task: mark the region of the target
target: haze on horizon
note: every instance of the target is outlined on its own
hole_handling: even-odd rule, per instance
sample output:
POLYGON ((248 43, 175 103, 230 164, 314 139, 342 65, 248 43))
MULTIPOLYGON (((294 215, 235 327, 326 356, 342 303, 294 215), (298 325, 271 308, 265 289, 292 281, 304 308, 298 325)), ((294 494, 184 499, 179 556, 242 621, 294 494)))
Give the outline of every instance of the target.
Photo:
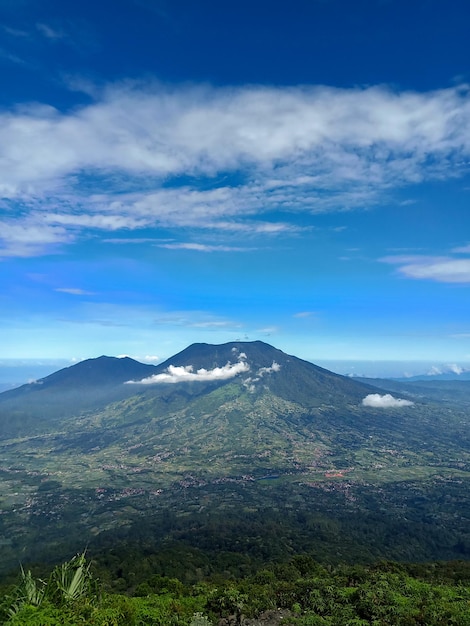
MULTIPOLYGON (((440 363, 424 361, 386 361, 322 360, 306 359, 314 364, 339 374, 355 377, 382 378, 398 378, 407 379, 416 376, 425 376, 430 380, 441 377, 470 380, 470 362, 462 363, 440 363)), ((44 378, 57 371, 78 364, 82 359, 0 359, 0 393, 7 390, 44 378)), ((133 355, 129 357, 140 362, 155 365, 160 364, 174 355, 165 355, 165 357, 133 355)), ((129 355, 119 355, 120 358, 129 355)))
POLYGON ((217 343, 259 339, 311 362, 422 361, 430 367, 461 367, 470 361, 470 217, 470 74, 469 5, 463 0, 400 0, 320 1, 294 0, 288 7, 255 0, 230 6, 215 2, 123 0, 118 3, 20 1, 0 3, 0 66, 2 74, 0 128, 0 359, 48 359, 68 361, 107 354, 162 359, 195 342, 217 343))

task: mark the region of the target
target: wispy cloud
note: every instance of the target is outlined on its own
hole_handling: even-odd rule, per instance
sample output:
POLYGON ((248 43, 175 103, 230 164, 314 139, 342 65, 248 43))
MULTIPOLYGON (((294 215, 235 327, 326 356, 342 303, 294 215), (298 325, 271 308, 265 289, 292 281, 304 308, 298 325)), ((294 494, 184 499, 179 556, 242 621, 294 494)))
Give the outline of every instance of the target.
POLYGON ((252 248, 246 248, 233 246, 215 245, 210 245, 197 243, 183 242, 181 243, 177 243, 157 244, 158 247, 177 250, 182 249, 201 252, 242 252, 252 250, 252 248))
POLYGON ((84 295, 95 295, 95 293, 90 291, 88 291, 78 288, 56 288, 55 291, 79 296, 84 295))
POLYGON ((0 59, 10 62, 16 65, 25 66, 30 64, 23 58, 1 47, 0 48, 0 59))
POLYGON ((148 220, 142 218, 140 219, 129 215, 107 214, 67 214, 45 213, 42 217, 44 221, 49 224, 60 225, 71 227, 97 229, 109 231, 143 228, 148 225, 148 220))
POLYGON ((426 373, 428 376, 432 376, 441 375, 446 373, 450 373, 455 374, 460 376, 460 375, 468 370, 460 365, 455 363, 447 364, 441 366, 437 366, 433 365, 426 373))
POLYGON ((125 323, 114 320, 108 319, 103 319, 91 318, 81 319, 59 318, 58 321, 61 322, 65 322, 68 324, 82 325, 91 326, 99 326, 107 328, 119 328, 128 327, 131 325, 125 323))
POLYGON ((155 237, 142 237, 128 238, 121 237, 117 238, 107 238, 100 240, 104 243, 107 243, 121 245, 133 244, 154 243, 165 241, 174 241, 172 240, 166 240, 161 238, 155 237))
POLYGON ((239 328, 241 324, 237 324, 233 322, 228 321, 214 320, 208 320, 210 321, 192 322, 188 325, 194 328, 209 329, 234 328, 235 327, 239 328))
POLYGON ((61 39, 65 36, 62 30, 54 28, 47 24, 43 23, 37 23, 36 28, 42 35, 48 39, 54 40, 61 39))
MULTIPOLYGON (((470 96, 465 86, 424 93, 393 91, 384 87, 344 89, 323 87, 165 87, 160 84, 123 83, 96 90, 93 103, 64 113, 48 105, 32 104, 0 113, 0 196, 22 206, 21 216, 10 215, 6 222, 10 229, 54 227, 54 240, 37 241, 27 249, 27 242, 4 246, 4 254, 36 254, 58 241, 69 243, 91 228, 106 232, 147 228, 200 228, 271 235, 297 232, 298 228, 286 221, 273 222, 265 217, 270 213, 294 214, 349 210, 373 205, 396 188, 436 178, 454 177, 467 171, 470 152, 470 96), (234 174, 234 184, 220 184, 227 174, 234 174)), ((60 37, 59 29, 40 23, 41 33, 48 38, 60 37)))
POLYGON ((27 38, 30 36, 28 32, 24 30, 11 27, 10 27, 6 25, 2 25, 0 28, 3 32, 12 37, 19 38, 27 38))
POLYGON ((405 277, 415 279, 425 279, 439 282, 456 283, 470 283, 470 258, 464 259, 445 256, 440 257, 428 256, 401 256, 391 256, 380 259, 383 262, 397 265, 397 271, 405 277))
POLYGON ((452 251, 453 253, 462 254, 470 254, 470 244, 463 246, 454 248, 452 251))
POLYGON ((281 365, 274 361, 273 361, 271 366, 259 368, 257 372, 257 375, 261 377, 265 374, 269 374, 275 372, 279 372, 281 368, 281 365))
POLYGON ((175 311, 168 313, 163 313, 153 319, 153 324, 160 325, 203 329, 210 330, 225 329, 240 330, 241 323, 228 319, 223 319, 215 317, 206 312, 192 310, 194 311, 175 311))
POLYGON ((263 334, 268 336, 279 331, 279 328, 276 326, 269 326, 267 327, 259 328, 254 332, 258 333, 263 334))
POLYGON ((382 395, 378 394, 368 394, 362 401, 362 405, 364 406, 376 408, 396 408, 410 406, 415 405, 412 401, 396 398, 389 394, 382 395))

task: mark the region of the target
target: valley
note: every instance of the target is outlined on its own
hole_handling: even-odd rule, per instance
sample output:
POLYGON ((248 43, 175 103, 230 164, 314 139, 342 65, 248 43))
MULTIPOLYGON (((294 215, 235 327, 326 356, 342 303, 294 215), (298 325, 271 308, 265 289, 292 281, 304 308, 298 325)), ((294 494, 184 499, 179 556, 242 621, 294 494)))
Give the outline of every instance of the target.
POLYGON ((105 357, 57 373, 43 383, 0 394, 0 421, 4 434, 0 441, 0 509, 2 572, 8 572, 21 560, 57 561, 87 547, 98 560, 113 546, 125 554, 131 550, 160 553, 165 546, 186 554, 177 573, 191 579, 221 567, 257 567, 264 562, 287 559, 294 552, 309 552, 321 560, 355 562, 386 558, 409 561, 466 558, 470 552, 470 504, 467 497, 470 480, 470 460, 465 395, 462 389, 452 402, 449 395, 438 396, 434 386, 426 396, 421 387, 391 381, 352 381, 283 353, 261 342, 216 345, 196 344, 159 366, 144 366, 143 377, 167 375, 171 366, 182 372, 204 372, 205 379, 162 384, 126 384, 138 366, 105 357), (408 405, 385 408, 364 406, 362 398, 378 392, 408 399, 408 405), (222 380, 211 380, 208 373, 242 362, 243 372, 222 380), (74 384, 84 397, 78 409, 69 400, 74 384), (116 383, 112 370, 115 365, 121 371, 116 383), (187 559, 200 563, 188 567, 187 559))

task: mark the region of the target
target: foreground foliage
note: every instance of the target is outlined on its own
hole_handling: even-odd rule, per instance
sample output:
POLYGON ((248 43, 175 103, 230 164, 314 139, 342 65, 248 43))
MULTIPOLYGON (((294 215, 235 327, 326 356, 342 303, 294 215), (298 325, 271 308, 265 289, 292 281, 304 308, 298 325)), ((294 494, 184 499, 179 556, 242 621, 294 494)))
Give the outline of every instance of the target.
POLYGON ((468 625, 470 621, 470 562, 452 562, 427 565, 407 565, 385 562, 372 566, 323 566, 308 556, 296 556, 289 563, 273 565, 243 579, 229 580, 222 578, 187 586, 175 578, 153 575, 126 595, 110 592, 92 576, 90 563, 81 554, 54 569, 46 581, 34 578, 30 571, 21 571, 20 582, 4 595, 0 608, 0 622, 10 626, 72 626, 82 624, 102 626, 207 626, 218 624, 253 624, 252 620, 259 617, 266 626, 279 624, 279 615, 283 615, 282 623, 300 626, 405 626, 424 625, 429 626, 468 625))

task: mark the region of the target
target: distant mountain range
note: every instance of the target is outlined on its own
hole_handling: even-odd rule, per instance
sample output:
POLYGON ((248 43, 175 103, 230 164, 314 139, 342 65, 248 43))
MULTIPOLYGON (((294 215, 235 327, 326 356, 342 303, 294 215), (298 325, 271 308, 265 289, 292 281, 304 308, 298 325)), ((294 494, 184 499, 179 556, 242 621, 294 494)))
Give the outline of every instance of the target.
MULTIPOLYGON (((422 555, 460 555, 452 546, 468 536, 459 527, 440 551, 420 545, 434 534, 426 535, 405 505, 411 493, 402 486, 419 480, 418 490, 441 489, 440 480, 460 488, 470 469, 469 384, 443 381, 441 389, 420 383, 344 377, 285 353, 264 342, 231 342, 222 345, 194 344, 155 367, 126 358, 101 357, 84 361, 31 383, 0 394, 1 519, 8 541, 0 550, 5 563, 13 562, 18 546, 34 556, 39 536, 44 545, 58 545, 58 536, 66 532, 71 542, 129 529, 166 509, 195 529, 195 515, 210 514, 212 520, 229 511, 233 519, 263 510, 303 511, 319 519, 350 515, 369 516, 384 497, 383 519, 393 516, 412 531, 422 555)), ((401 554, 408 549, 409 539, 394 543, 380 539, 373 554, 401 554)), ((423 516, 432 527, 457 523, 459 512, 451 523, 426 505, 423 516)), ((339 550, 329 540, 318 537, 324 550, 339 550)), ((195 533, 185 539, 197 542, 195 533)))
POLYGON ((455 380, 466 381, 470 381, 470 371, 466 370, 460 371, 430 372, 432 373, 411 376, 394 378, 395 380, 399 380, 403 382, 408 382, 427 381, 431 382, 436 381, 448 381, 455 380))

